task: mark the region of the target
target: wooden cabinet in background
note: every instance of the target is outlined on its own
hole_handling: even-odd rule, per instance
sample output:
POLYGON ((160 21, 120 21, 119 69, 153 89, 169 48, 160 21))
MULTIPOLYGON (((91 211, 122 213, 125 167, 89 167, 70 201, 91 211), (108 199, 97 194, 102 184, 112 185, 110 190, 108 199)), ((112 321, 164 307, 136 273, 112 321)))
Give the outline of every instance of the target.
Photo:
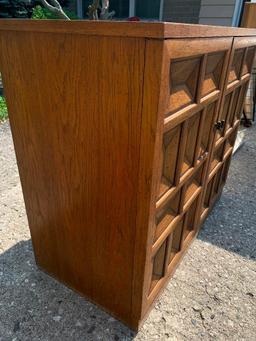
POLYGON ((244 5, 243 13, 242 18, 241 27, 252 28, 256 28, 256 3, 250 2, 245 2, 244 5))
POLYGON ((138 329, 153 302, 172 274, 222 190, 227 175, 255 50, 256 34, 254 30, 204 26, 159 23, 31 21, 1 20, 0 25, 0 62, 15 148, 35 255, 38 266, 102 307, 134 329, 138 329))

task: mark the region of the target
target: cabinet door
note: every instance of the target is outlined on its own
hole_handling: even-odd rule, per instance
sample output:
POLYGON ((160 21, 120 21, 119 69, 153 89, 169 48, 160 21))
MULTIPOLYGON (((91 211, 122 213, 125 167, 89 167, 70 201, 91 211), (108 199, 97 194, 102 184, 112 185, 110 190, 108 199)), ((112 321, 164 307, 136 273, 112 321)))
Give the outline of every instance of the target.
POLYGON ((200 201, 203 191, 209 158, 214 136, 214 124, 219 114, 220 102, 222 95, 231 50, 232 38, 219 38, 203 39, 175 39, 166 41, 163 73, 164 85, 162 90, 166 99, 166 104, 160 133, 163 139, 159 148, 158 176, 158 181, 155 206, 155 221, 152 229, 151 250, 151 261, 149 266, 148 303, 152 302, 160 288, 172 272, 187 246, 196 233, 200 207, 200 201))
POLYGON ((206 186, 201 211, 201 222, 207 215, 209 210, 219 196, 225 183, 231 158, 232 152, 236 137, 243 109, 243 104, 248 86, 255 53, 256 39, 255 37, 234 38, 232 51, 230 57, 227 76, 225 82, 223 94, 217 120, 215 123, 215 129, 216 129, 212 153, 206 181, 206 186))

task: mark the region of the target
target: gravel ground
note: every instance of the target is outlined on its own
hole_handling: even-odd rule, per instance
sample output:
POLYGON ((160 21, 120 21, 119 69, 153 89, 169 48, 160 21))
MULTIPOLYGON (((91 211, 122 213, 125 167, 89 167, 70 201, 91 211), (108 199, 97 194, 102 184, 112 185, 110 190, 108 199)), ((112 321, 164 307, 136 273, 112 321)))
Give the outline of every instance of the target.
POLYGON ((73 340, 196 340, 256 340, 256 211, 255 207, 256 185, 256 126, 246 131, 246 143, 234 157, 227 185, 219 202, 206 222, 198 238, 189 251, 139 333, 135 334, 119 322, 64 286, 37 269, 35 264, 15 158, 9 126, 7 121, 0 125, 0 303, 0 341, 14 340, 73 340))

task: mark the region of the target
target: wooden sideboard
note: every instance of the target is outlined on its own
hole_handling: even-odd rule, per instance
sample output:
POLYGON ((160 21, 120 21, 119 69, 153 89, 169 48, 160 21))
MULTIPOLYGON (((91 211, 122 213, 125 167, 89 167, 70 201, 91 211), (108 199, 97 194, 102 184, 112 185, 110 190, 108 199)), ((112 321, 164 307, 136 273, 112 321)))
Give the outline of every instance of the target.
POLYGON ((174 271, 221 192, 226 180, 245 95, 249 80, 256 43, 256 30, 164 23, 148 23, 64 21, 0 20, 0 65, 21 181, 36 260, 39 267, 99 305, 136 330, 147 315, 150 307, 174 271))

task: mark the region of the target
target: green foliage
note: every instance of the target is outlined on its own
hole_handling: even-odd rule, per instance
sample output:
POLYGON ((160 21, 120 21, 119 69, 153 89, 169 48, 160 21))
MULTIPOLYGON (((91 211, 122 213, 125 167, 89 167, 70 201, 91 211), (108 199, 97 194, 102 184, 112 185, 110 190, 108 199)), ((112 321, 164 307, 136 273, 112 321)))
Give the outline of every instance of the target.
MULTIPOLYGON (((58 19, 60 18, 53 13, 47 9, 42 7, 39 5, 37 5, 37 6, 33 8, 32 17, 32 19, 58 19)), ((72 12, 68 10, 63 9, 69 18, 75 20, 73 19, 78 19, 78 18, 75 13, 72 12)))
POLYGON ((46 9, 41 7, 42 6, 38 5, 37 6, 33 8, 32 17, 30 18, 35 19, 57 19, 57 16, 53 14, 53 13, 46 9))
POLYGON ((38 5, 39 6, 37 6, 33 8, 32 17, 30 18, 35 19, 46 19, 48 18, 47 15, 42 7, 38 5))
POLYGON ((3 98, 5 97, 0 96, 0 121, 7 119, 8 115, 8 113, 5 99, 3 98))

